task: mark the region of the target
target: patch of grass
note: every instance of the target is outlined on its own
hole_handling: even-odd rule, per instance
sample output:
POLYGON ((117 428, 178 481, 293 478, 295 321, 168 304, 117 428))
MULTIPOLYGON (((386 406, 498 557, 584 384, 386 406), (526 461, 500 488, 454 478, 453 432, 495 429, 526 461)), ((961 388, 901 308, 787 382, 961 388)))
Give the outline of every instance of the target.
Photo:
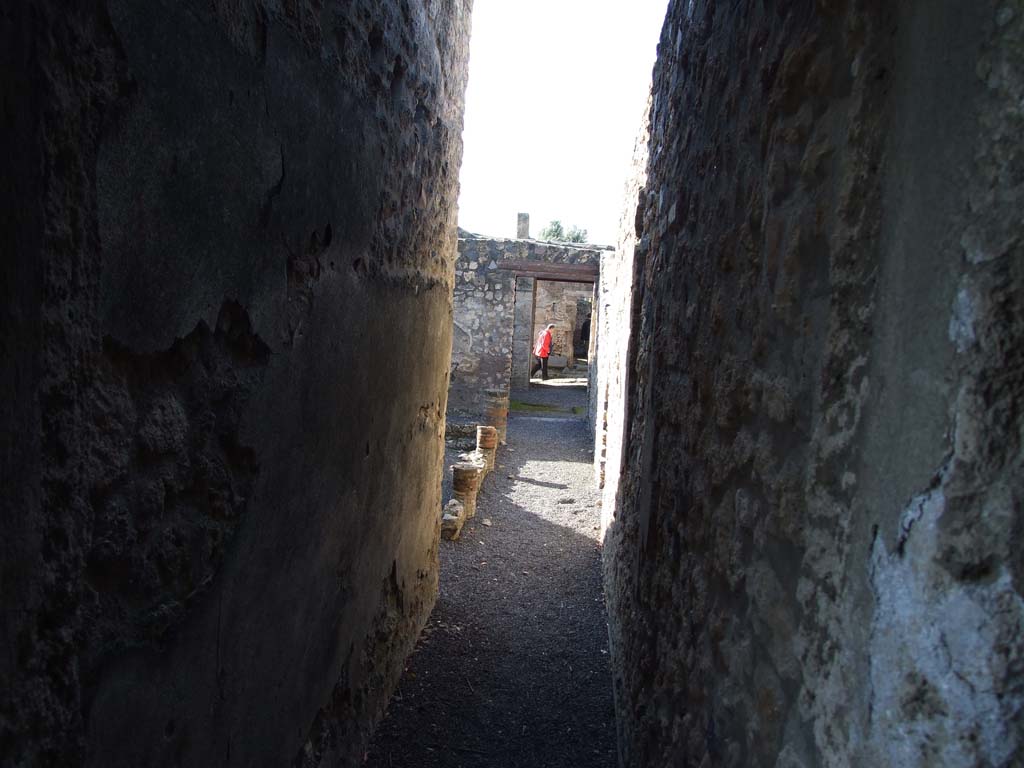
POLYGON ((510 411, 530 412, 566 412, 557 406, 551 405, 532 403, 510 399, 509 404, 510 411))
POLYGON ((587 410, 587 406, 574 406, 570 408, 566 408, 555 405, 534 403, 512 399, 509 400, 509 410, 514 412, 553 413, 571 413, 574 415, 581 415, 585 414, 587 410))

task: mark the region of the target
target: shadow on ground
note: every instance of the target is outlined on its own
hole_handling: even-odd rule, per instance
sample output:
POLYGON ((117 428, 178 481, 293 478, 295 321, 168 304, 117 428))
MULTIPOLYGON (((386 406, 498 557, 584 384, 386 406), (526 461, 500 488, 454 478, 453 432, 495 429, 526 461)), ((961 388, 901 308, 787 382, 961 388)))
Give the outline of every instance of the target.
POLYGON ((407 768, 437 766, 609 768, 615 765, 615 731, 595 505, 589 441, 584 420, 571 418, 558 420, 513 416, 509 426, 509 445, 499 452, 498 464, 479 495, 477 517, 467 523, 459 542, 441 542, 441 587, 438 602, 375 739, 367 765, 377 768, 407 768))

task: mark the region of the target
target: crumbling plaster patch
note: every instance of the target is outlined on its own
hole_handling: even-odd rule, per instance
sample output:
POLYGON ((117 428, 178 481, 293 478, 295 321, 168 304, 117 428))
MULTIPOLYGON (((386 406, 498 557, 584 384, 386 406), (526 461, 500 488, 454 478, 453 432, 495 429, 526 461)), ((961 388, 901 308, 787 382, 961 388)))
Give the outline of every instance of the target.
MULTIPOLYGON (((1019 726, 1024 698, 1005 694, 1024 660, 1024 602, 1014 588, 1011 572, 1004 566, 978 580, 960 581, 939 565, 943 555, 942 517, 947 503, 941 486, 913 500, 904 513, 897 550, 889 554, 881 537, 876 538, 872 556, 872 582, 875 593, 875 613, 870 642, 872 715, 870 737, 891 766, 945 766, 1006 765, 1020 751, 1019 726)), ((1004 527, 1012 515, 1009 496, 1003 495, 990 511, 1004 527)))

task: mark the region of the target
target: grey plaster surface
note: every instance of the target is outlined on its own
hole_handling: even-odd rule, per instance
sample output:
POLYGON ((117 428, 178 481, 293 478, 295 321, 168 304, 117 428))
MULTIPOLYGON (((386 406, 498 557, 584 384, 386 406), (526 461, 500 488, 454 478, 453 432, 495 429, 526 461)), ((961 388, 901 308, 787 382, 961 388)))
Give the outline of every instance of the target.
POLYGON ((364 742, 436 597, 439 486, 456 233, 455 212, 469 28, 470 2, 246 2, 39 2, 6 4, 0 15, 1 147, 0 379, 3 383, 0 544, 0 765, 358 765, 364 742))

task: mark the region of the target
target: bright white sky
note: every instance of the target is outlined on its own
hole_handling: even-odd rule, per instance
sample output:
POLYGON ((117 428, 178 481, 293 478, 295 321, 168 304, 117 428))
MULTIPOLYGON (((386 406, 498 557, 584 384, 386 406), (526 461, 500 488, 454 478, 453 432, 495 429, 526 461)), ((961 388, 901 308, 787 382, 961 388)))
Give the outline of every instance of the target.
POLYGON ((460 177, 459 226, 472 232, 495 237, 515 237, 517 212, 530 213, 532 237, 553 218, 586 229, 590 243, 615 244, 636 135, 641 127, 659 35, 668 0, 475 0, 472 15, 472 32, 464 132, 464 158, 460 177))

